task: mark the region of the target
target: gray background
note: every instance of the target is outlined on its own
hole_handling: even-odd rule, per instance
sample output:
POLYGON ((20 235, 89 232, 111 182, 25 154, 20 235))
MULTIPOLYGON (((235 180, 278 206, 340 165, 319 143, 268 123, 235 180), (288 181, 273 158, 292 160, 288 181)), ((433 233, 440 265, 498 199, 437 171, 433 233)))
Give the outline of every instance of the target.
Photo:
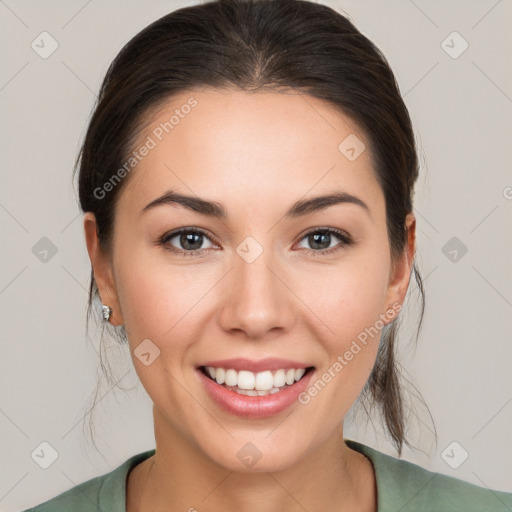
MULTIPOLYGON (((120 48, 143 27, 170 11, 194 1, 45 1, 0 0, 1 67, 0 98, 2 113, 0 215, 1 230, 0 305, 3 356, 0 360, 0 511, 14 511, 39 503, 85 480, 112 470, 133 454, 154 447, 150 401, 137 378, 126 350, 111 342, 108 357, 119 385, 132 391, 117 391, 105 382, 94 417, 99 455, 84 436, 81 421, 97 379, 99 331, 92 329, 85 337, 85 311, 90 267, 83 236, 82 221, 71 182, 72 168, 101 79, 120 48), (45 30, 58 42, 58 49, 45 60, 30 46, 45 30), (48 442, 59 456, 46 470, 33 454, 41 451, 41 442, 48 442), (46 236, 56 248, 56 254, 40 252, 49 245, 46 236)), ((427 411, 416 401, 413 405, 419 419, 411 418, 412 441, 418 450, 405 450, 403 457, 426 468, 495 489, 512 491, 512 404, 510 319, 512 310, 512 182, 510 140, 512 132, 511 1, 330 1, 326 4, 347 12, 358 28, 381 48, 392 66, 416 129, 421 161, 421 174, 415 199, 418 228, 418 264, 425 280, 428 307, 417 347, 404 336, 399 347, 405 374, 426 399, 439 436, 435 445, 427 411), (459 55, 466 40, 470 47, 459 55), (448 36, 456 30, 463 38, 448 36)), ((347 426, 344 435, 396 455, 381 428, 356 420, 347 426)), ((415 322, 414 308, 408 308, 409 327, 403 333, 413 335, 415 322)), ((412 283, 410 299, 418 299, 412 283)))

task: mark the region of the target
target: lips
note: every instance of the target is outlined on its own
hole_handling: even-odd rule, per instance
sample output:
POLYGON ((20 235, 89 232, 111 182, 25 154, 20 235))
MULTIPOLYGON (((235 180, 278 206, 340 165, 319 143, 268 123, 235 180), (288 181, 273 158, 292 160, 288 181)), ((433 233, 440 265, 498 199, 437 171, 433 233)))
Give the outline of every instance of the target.
POLYGON ((306 389, 314 373, 315 368, 296 361, 280 359, 270 359, 259 361, 252 361, 244 359, 232 359, 219 361, 209 361, 197 368, 197 373, 207 394, 221 409, 235 415, 250 419, 265 418, 279 413, 286 409, 296 402, 298 395, 306 389), (224 375, 219 379, 221 383, 217 382, 219 370, 224 371, 224 375))

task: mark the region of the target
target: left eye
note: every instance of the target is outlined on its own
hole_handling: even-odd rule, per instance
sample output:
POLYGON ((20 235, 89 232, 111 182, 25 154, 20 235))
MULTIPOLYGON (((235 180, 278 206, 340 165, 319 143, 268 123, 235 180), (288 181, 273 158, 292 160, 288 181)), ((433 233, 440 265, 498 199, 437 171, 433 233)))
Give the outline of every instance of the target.
POLYGON ((307 239, 308 242, 313 245, 323 245, 327 239, 327 247, 322 247, 314 249, 306 249, 306 252, 311 253, 323 254, 336 251, 345 245, 352 245, 352 239, 347 235, 340 231, 330 228, 317 228, 317 229, 306 234, 302 240, 307 239), (331 248, 330 244, 333 236, 342 242, 331 248))

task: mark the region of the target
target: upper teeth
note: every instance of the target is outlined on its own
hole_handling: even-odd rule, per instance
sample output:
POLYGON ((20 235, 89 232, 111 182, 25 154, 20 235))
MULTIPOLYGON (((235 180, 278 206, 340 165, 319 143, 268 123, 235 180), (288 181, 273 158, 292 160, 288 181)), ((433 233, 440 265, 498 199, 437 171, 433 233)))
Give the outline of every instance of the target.
POLYGON ((216 368, 208 366, 206 369, 210 376, 219 384, 224 384, 231 387, 237 387, 241 389, 248 390, 267 391, 273 388, 279 388, 286 385, 290 385, 302 378, 306 371, 304 368, 296 369, 280 369, 273 372, 267 371, 256 373, 244 370, 238 372, 233 369, 216 368))

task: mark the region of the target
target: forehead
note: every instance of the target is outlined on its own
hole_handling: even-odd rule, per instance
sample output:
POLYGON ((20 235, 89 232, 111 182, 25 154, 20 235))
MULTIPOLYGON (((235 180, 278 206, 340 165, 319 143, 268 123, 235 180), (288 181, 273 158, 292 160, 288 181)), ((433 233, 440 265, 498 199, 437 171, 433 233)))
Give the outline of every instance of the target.
POLYGON ((157 196, 170 189, 191 195, 214 198, 225 204, 232 203, 247 207, 283 201, 308 195, 336 189, 366 197, 369 202, 378 200, 380 189, 374 176, 368 142, 358 125, 327 102, 296 92, 251 92, 211 89, 187 91, 168 99, 148 113, 134 149, 149 148, 134 168, 120 200, 127 205, 142 207, 157 196))

